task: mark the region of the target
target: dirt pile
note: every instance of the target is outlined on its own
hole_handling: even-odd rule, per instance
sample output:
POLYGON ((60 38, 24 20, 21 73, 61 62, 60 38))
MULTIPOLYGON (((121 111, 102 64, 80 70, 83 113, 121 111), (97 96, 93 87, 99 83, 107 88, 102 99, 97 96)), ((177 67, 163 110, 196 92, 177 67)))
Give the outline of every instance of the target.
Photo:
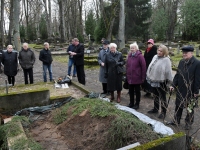
POLYGON ((117 109, 113 104, 99 100, 95 100, 81 99, 67 104, 60 108, 55 110, 48 114, 44 114, 38 118, 39 119, 32 124, 30 129, 31 135, 35 140, 41 144, 44 149, 58 150, 91 150, 95 149, 102 150, 111 150, 125 146, 136 142, 145 143, 160 137, 157 134, 153 132, 151 128, 147 125, 138 120, 137 118, 130 114, 121 111, 117 109))

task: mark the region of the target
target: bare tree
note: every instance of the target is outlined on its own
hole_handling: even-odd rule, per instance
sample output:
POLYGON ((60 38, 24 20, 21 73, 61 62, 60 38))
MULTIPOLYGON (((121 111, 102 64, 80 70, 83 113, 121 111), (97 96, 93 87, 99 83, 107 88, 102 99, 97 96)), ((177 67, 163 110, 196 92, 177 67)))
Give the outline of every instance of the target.
POLYGON ((125 13, 124 0, 120 0, 120 6, 119 21, 119 29, 118 33, 119 43, 119 49, 121 49, 125 47, 125 36, 124 38, 125 30, 125 13))
POLYGON ((0 47, 2 47, 3 49, 4 45, 4 0, 1 0, 1 18, 0 31, 1 37, 0 35, 1 40, 0 47))
POLYGON ((13 26, 13 20, 14 22, 13 17, 14 12, 13 9, 14 5, 13 7, 14 3, 14 0, 10 0, 9 14, 9 21, 10 19, 9 25, 8 38, 8 44, 12 44, 12 40, 13 26))
POLYGON ((14 12, 13 19, 13 29, 14 29, 13 33, 14 41, 15 49, 19 51, 21 48, 21 40, 19 30, 19 24, 20 8, 20 1, 22 0, 14 0, 13 3, 13 14, 14 12))
POLYGON ((63 9, 64 11, 63 4, 63 0, 58 0, 59 9, 60 23, 60 28, 61 42, 64 42, 65 38, 65 33, 64 28, 65 30, 64 21, 64 13, 63 9))

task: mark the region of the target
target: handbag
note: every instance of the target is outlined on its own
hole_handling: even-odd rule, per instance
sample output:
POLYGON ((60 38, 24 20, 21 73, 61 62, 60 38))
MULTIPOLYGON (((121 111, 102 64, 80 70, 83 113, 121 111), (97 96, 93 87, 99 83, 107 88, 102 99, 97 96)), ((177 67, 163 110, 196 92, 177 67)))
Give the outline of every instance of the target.
POLYGON ((124 90, 125 89, 129 89, 129 84, 127 80, 127 78, 124 74, 122 77, 122 81, 124 82, 123 85, 124 90))
POLYGON ((129 85, 128 82, 124 82, 123 87, 125 89, 129 89, 129 85))
POLYGON ((117 70, 118 74, 124 74, 126 71, 124 66, 119 66, 121 65, 117 66, 117 70))

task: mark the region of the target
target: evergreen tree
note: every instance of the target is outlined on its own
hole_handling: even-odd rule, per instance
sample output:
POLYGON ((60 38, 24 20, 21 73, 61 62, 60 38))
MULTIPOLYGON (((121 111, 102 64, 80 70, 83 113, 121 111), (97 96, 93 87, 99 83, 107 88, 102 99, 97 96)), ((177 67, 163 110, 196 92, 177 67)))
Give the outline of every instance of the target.
POLYGON ((94 32, 95 38, 95 40, 98 44, 104 36, 105 38, 106 36, 106 31, 105 33, 106 29, 104 22, 102 18, 101 18, 97 21, 97 25, 94 32))
POLYGON ((44 15, 41 15, 41 17, 39 25, 39 29, 41 37, 41 39, 47 39, 48 37, 47 29, 46 22, 44 15))
POLYGON ((200 8, 200 1, 192 0, 186 0, 185 3, 186 4, 181 7, 181 13, 183 20, 183 38, 186 40, 198 40, 200 37, 200 8))
POLYGON ((96 19, 95 21, 93 10, 89 10, 85 24, 85 30, 87 35, 91 34, 89 35, 94 36, 94 32, 96 24, 96 19))

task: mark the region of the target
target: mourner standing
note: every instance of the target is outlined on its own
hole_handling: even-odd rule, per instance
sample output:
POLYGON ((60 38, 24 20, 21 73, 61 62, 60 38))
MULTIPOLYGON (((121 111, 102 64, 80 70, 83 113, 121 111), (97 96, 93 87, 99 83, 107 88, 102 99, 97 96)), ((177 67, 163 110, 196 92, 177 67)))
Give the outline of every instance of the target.
POLYGON ((74 43, 75 47, 74 48, 74 52, 70 52, 70 55, 73 56, 75 65, 76 67, 77 75, 79 83, 80 83, 84 85, 85 85, 85 78, 84 63, 84 45, 79 43, 79 40, 76 38, 74 38, 74 43))
POLYGON ((107 79, 104 77, 106 69, 105 68, 105 59, 106 53, 109 53, 109 46, 108 48, 109 44, 109 41, 105 40, 104 40, 103 44, 103 48, 102 49, 99 53, 98 58, 98 62, 100 66, 99 77, 99 81, 102 83, 103 93, 100 94, 108 94, 107 85, 107 79))
POLYGON ((28 47, 28 43, 23 43, 22 49, 19 53, 19 63, 21 66, 23 70, 24 74, 24 80, 25 84, 29 84, 27 83, 33 84, 34 81, 33 76, 33 66, 35 62, 35 55, 33 51, 29 48, 28 47), (29 83, 28 80, 28 76, 29 78, 29 83))
MULTIPOLYGON (((68 76, 71 76, 71 71, 73 65, 73 77, 76 77, 76 66, 74 64, 74 59, 72 55, 69 55, 68 68, 68 76)), ((75 48, 74 43, 74 39, 72 39, 71 43, 68 48, 67 51, 68 55, 69 54, 74 51, 74 46, 75 48)))
POLYGON ((114 43, 110 43, 109 47, 110 51, 110 52, 106 54, 105 63, 106 70, 105 74, 105 78, 107 78, 107 89, 111 94, 111 101, 115 100, 114 99, 114 91, 117 91, 117 102, 120 103, 121 99, 122 81, 122 77, 123 73, 119 72, 118 68, 123 66, 125 63, 123 59, 122 53, 117 51, 117 45, 114 43))
POLYGON ((144 82, 146 75, 146 64, 144 58, 142 54, 139 50, 137 43, 134 43, 130 45, 130 52, 128 55, 126 65, 126 72, 127 80, 129 84, 129 88, 130 102, 128 106, 128 107, 136 109, 140 108, 139 107, 141 94, 140 89, 140 85, 144 82), (134 96, 136 93, 136 100, 135 102, 134 96))
POLYGON ((53 81, 52 68, 52 61, 53 61, 50 49, 49 48, 49 43, 45 42, 44 45, 44 46, 43 50, 40 51, 39 60, 43 62, 43 76, 44 82, 47 82, 47 73, 46 75, 47 69, 49 73, 49 77, 50 81, 53 81))
MULTIPOLYGON (((157 55, 157 47, 158 46, 154 45, 154 41, 153 39, 149 39, 147 43, 147 48, 144 54, 145 61, 146 63, 146 68, 147 70, 154 56, 157 55)), ((145 81, 143 85, 144 91, 146 92, 145 96, 148 97, 152 96, 151 95, 152 89, 151 87, 145 79, 145 81)))
POLYGON ((158 118, 162 119, 165 117, 166 113, 167 104, 166 95, 168 89, 172 82, 172 75, 171 62, 168 55, 168 48, 164 45, 160 45, 157 51, 157 55, 154 56, 148 68, 147 73, 147 78, 146 76, 147 81, 151 86, 153 90, 154 98, 154 108, 151 110, 147 112, 150 113, 158 113, 160 104, 161 102, 161 112, 158 118))
POLYGON ((7 51, 5 52, 3 52, 2 57, 2 63, 4 66, 4 73, 7 77, 8 81, 8 83, 13 85, 14 87, 15 81, 15 77, 17 73, 18 62, 17 57, 17 52, 13 52, 13 47, 12 45, 8 45, 7 47, 7 51))
POLYGON ((174 120, 168 123, 173 125, 178 124, 180 124, 180 122, 182 114, 184 108, 187 108, 187 114, 185 120, 185 128, 186 130, 190 129, 192 124, 194 120, 194 109, 193 107, 196 102, 196 98, 199 92, 200 84, 200 61, 196 59, 193 55, 194 48, 191 46, 186 46, 182 48, 183 59, 179 61, 178 69, 174 78, 172 86, 169 88, 172 90, 176 89, 176 96, 175 107, 174 120))

